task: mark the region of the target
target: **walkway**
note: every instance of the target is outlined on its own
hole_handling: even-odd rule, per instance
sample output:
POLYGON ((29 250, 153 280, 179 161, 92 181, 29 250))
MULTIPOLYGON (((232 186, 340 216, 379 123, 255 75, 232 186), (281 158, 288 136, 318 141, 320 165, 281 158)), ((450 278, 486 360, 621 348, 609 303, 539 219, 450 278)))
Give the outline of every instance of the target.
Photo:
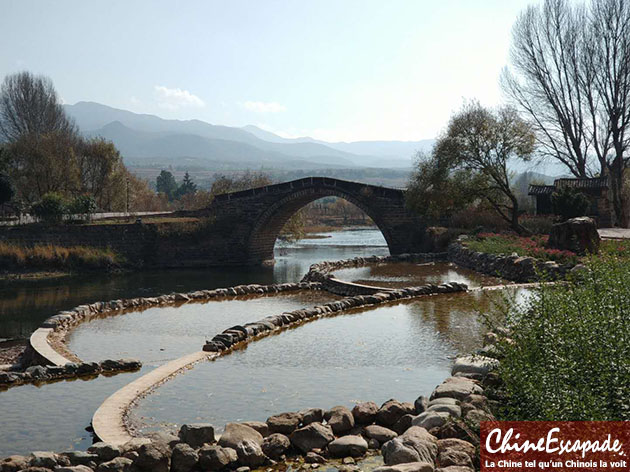
POLYGON ((630 228, 618 228, 601 228, 597 230, 601 238, 606 239, 630 239, 630 228))

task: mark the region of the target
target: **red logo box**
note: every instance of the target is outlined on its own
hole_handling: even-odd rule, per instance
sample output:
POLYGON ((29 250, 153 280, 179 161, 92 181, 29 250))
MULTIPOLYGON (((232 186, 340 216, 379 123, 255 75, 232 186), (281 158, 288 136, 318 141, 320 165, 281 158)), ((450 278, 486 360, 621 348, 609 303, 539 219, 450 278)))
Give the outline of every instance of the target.
POLYGON ((583 471, 617 472, 630 470, 630 422, 529 422, 481 422, 480 460, 482 472, 515 471, 535 471, 570 472, 583 471))

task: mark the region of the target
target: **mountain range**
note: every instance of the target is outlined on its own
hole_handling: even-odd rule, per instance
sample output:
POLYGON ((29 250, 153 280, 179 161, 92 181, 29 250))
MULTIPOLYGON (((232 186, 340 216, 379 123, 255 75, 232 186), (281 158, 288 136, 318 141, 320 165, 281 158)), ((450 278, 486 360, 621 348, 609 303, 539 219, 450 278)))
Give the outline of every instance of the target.
POLYGON ((241 128, 215 125, 198 120, 170 120, 147 114, 139 114, 92 102, 79 102, 73 105, 64 105, 66 112, 73 118, 83 134, 87 136, 100 136, 112 141, 120 151, 126 163, 131 165, 192 167, 210 170, 273 169, 301 169, 305 170, 366 167, 411 169, 416 151, 430 149, 434 141, 430 139, 410 142, 400 141, 370 141, 329 143, 306 137, 291 139, 284 138, 252 125, 241 128))

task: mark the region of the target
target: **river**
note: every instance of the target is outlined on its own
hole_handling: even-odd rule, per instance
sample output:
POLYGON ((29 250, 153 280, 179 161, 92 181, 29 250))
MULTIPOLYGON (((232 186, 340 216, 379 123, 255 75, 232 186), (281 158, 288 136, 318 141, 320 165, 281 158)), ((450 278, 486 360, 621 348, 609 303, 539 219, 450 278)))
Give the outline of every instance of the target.
MULTIPOLYGON (((423 300, 408 301, 319 320, 252 343, 248 347, 211 362, 205 362, 172 380, 141 401, 131 417, 142 431, 165 427, 175 429, 184 422, 211 421, 221 430, 226 421, 263 420, 271 414, 309 407, 328 408, 338 404, 351 406, 356 400, 384 401, 391 397, 411 402, 420 394, 426 394, 448 374, 453 356, 479 346, 482 329, 474 313, 475 307, 487 308, 487 299, 482 292, 429 297, 423 300)), ((162 307, 94 320, 78 327, 69 337, 69 348, 85 360, 127 357, 139 358, 144 364, 141 371, 88 380, 64 381, 40 386, 26 385, 0 392, 0 457, 37 450, 86 449, 93 439, 86 429, 94 412, 106 397, 129 382, 169 360, 200 349, 205 339, 234 324, 257 320, 265 316, 332 300, 336 297, 322 291, 188 304, 178 307, 162 307)), ((223 287, 237 284, 299 281, 313 262, 389 253, 379 230, 365 229, 327 233, 292 244, 278 244, 275 251, 276 263, 271 267, 160 271, 100 276, 61 278, 47 281, 8 284, 0 289, 0 337, 25 337, 55 311, 94 301, 223 287)), ((349 280, 392 286, 423 282, 463 281, 472 285, 491 285, 498 281, 445 263, 426 265, 407 265, 339 271, 349 280)))

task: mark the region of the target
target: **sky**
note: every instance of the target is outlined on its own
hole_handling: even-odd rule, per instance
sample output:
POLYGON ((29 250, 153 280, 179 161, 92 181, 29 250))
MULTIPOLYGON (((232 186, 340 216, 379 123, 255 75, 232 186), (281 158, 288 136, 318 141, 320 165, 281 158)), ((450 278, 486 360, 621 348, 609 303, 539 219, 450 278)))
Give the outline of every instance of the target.
POLYGON ((113 107, 175 119, 199 119, 215 124, 234 126, 255 125, 286 137, 308 136, 328 141, 389 140, 417 140, 435 137, 445 126, 450 116, 468 99, 477 99, 486 106, 497 106, 505 101, 499 86, 499 74, 509 60, 511 28, 520 11, 539 0, 188 0, 184 1, 140 0, 58 0, 0 0, 0 29, 3 37, 0 55, 0 78, 23 69, 51 77, 64 103, 93 100, 113 107))

